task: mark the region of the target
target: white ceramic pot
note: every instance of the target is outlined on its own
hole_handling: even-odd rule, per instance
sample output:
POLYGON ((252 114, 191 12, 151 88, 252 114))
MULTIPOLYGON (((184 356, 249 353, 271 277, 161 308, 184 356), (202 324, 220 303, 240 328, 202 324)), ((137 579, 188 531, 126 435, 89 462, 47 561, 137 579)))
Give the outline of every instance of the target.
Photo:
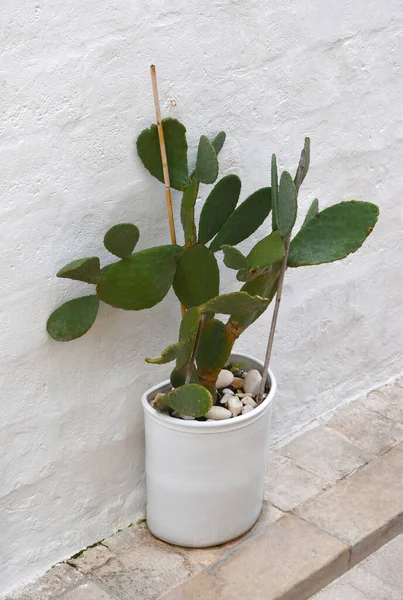
MULTIPOLYGON (((150 531, 157 537, 172 544, 190 547, 204 547, 216 545, 232 540, 249 530, 258 518, 262 507, 272 405, 276 390, 276 382, 273 374, 269 371, 270 393, 259 407, 244 415, 224 421, 204 422, 174 419, 153 409, 149 403, 158 391, 167 391, 171 387, 167 381, 147 391, 142 398, 145 417, 146 449, 147 520, 150 531)), ((234 363, 246 363, 246 369, 254 368, 263 371, 263 363, 246 354, 232 353, 230 359, 234 363)))

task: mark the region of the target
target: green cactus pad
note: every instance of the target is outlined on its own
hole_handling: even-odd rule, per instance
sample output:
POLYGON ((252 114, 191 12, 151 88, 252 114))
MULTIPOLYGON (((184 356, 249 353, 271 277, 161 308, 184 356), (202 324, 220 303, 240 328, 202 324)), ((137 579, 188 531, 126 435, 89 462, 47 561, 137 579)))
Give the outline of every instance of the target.
POLYGON ((121 223, 114 226, 107 231, 104 237, 104 246, 109 252, 120 258, 125 258, 131 255, 139 239, 139 230, 137 226, 131 223, 121 223))
POLYGON ((242 269, 249 269, 249 264, 247 259, 237 248, 228 245, 224 245, 220 248, 224 251, 224 264, 229 268, 237 270, 242 269))
POLYGON ((185 312, 182 318, 181 325, 180 323, 179 338, 181 340, 185 340, 187 339, 194 340, 196 336, 199 324, 200 316, 199 311, 197 306, 190 308, 185 312))
POLYGON ((262 267, 258 268, 248 269, 243 269, 239 270, 236 276, 237 280, 241 282, 248 282, 267 273, 270 267, 262 267))
POLYGON ((185 243, 192 245, 196 243, 196 233, 194 215, 194 209, 197 198, 199 187, 199 181, 194 177, 192 177, 190 184, 184 191, 181 204, 181 221, 184 233, 185 243))
POLYGON ((241 291, 246 292, 252 296, 259 296, 267 301, 267 306, 263 305, 254 312, 248 315, 242 314, 237 314, 233 313, 230 317, 229 322, 232 323, 232 327, 239 329, 243 331, 261 316, 274 297, 277 289, 281 266, 281 262, 274 263, 265 270, 265 273, 259 276, 253 280, 249 281, 242 286, 241 291))
POLYGON ((291 175, 286 170, 281 175, 278 195, 276 205, 273 204, 273 213, 276 227, 283 238, 287 238, 290 234, 295 223, 297 212, 297 193, 294 181, 291 175))
POLYGON ((198 180, 199 181, 206 184, 213 184, 217 178, 219 169, 216 151, 212 143, 206 136, 202 135, 200 138, 198 149, 196 164, 195 175, 198 180))
POLYGON ((293 267, 326 263, 342 259, 359 249, 374 227, 378 218, 379 208, 375 205, 370 203, 357 201, 349 201, 334 205, 320 212, 305 225, 301 229, 292 241, 290 247, 288 265, 293 267))
POLYGON ((298 167, 294 181, 296 186, 300 186, 304 180, 308 172, 310 164, 310 138, 306 136, 304 144, 304 148, 305 160, 303 168, 298 167))
POLYGON ((274 153, 271 160, 271 194, 273 210, 272 213, 272 228, 273 232, 278 229, 275 217, 275 207, 278 203, 278 176, 276 156, 274 153))
MULTIPOLYGON (((180 122, 172 118, 167 118, 162 120, 167 157, 170 181, 170 185, 177 190, 183 190, 188 186, 189 181, 187 151, 188 147, 186 137, 186 129, 180 122)), ((142 131, 137 140, 137 152, 144 165, 154 177, 156 177, 159 181, 164 182, 157 125, 153 124, 150 128, 142 131)))
POLYGON ((277 285, 281 267, 281 262, 278 262, 271 265, 264 274, 253 280, 247 282, 242 286, 241 291, 247 292, 250 296, 259 296, 266 299, 272 300, 277 290, 277 285))
POLYGON ((302 227, 303 227, 312 219, 318 214, 319 210, 319 203, 317 198, 315 198, 312 202, 308 210, 303 223, 302 227))
POLYGON ((212 319, 204 324, 196 359, 199 377, 211 373, 216 373, 225 363, 228 358, 232 348, 232 342, 224 324, 220 321, 216 319, 212 319))
POLYGON ((154 306, 164 298, 172 284, 178 261, 183 251, 181 247, 174 245, 167 245, 152 248, 138 252, 127 258, 108 266, 103 275, 103 280, 97 287, 98 297, 103 301, 113 306, 127 310, 140 310, 154 306))
POLYGON ((199 325, 200 313, 197 307, 192 307, 186 311, 182 318, 179 333, 179 340, 185 343, 179 352, 177 358, 176 366, 180 369, 186 367, 189 362, 199 325))
POLYGON ((99 301, 96 295, 90 295, 68 301, 55 310, 50 316, 47 322, 47 330, 50 336, 54 339, 61 342, 70 341, 78 338, 85 334, 91 327, 95 321, 99 307, 99 301))
POLYGON ((63 278, 67 278, 81 281, 92 284, 97 284, 101 279, 100 261, 98 257, 90 257, 76 260, 70 263, 58 271, 57 277, 63 278))
POLYGON ((214 139, 213 138, 212 144, 215 150, 217 155, 219 154, 224 144, 226 138, 226 134, 224 131, 220 131, 214 139))
POLYGON ((186 384, 173 390, 160 399, 161 406, 168 406, 181 414, 196 417, 201 417, 210 409, 213 403, 213 398, 209 391, 201 385, 193 383, 186 384))
POLYGON ((268 307, 268 301, 260 296, 252 296, 247 293, 242 291, 225 294, 212 299, 200 307, 200 312, 212 312, 222 314, 231 314, 235 313, 239 315, 249 315, 256 311, 268 307))
POLYGON ((215 236, 235 209, 238 201, 241 189, 241 182, 238 176, 231 174, 219 180, 210 193, 207 198, 202 209, 200 217, 198 239, 199 243, 205 244, 215 236))
POLYGON ((232 213, 211 243, 210 248, 211 252, 216 252, 224 245, 230 245, 234 246, 246 239, 262 224, 270 212, 271 208, 271 191, 269 187, 265 187, 258 190, 251 195, 232 213))
MULTIPOLYGON (((185 366, 181 367, 175 367, 172 371, 170 376, 170 380, 172 387, 177 388, 184 385, 186 379, 187 369, 185 366)), ((192 372, 191 379, 190 383, 199 383, 199 379, 197 373, 196 367, 194 365, 192 372)))
POLYGON ((182 256, 179 260, 174 279, 173 286, 175 293, 182 304, 187 308, 200 305, 218 294, 219 288, 219 271, 217 262, 214 256, 205 246, 197 245, 191 247, 185 247, 182 256))
POLYGON ((284 255, 284 243, 279 231, 275 231, 258 242, 250 252, 247 257, 250 268, 257 268, 267 266, 282 259, 284 255))
POLYGON ((239 270, 237 274, 237 280, 246 282, 254 279, 266 273, 269 266, 273 263, 282 259, 284 255, 284 243, 279 231, 274 231, 268 236, 259 241, 247 256, 248 268, 239 270))
POLYGON ((150 358, 145 359, 146 362, 152 364, 165 364, 177 359, 181 351, 187 344, 185 340, 182 340, 178 342, 169 346, 163 350, 160 357, 154 359, 150 358))

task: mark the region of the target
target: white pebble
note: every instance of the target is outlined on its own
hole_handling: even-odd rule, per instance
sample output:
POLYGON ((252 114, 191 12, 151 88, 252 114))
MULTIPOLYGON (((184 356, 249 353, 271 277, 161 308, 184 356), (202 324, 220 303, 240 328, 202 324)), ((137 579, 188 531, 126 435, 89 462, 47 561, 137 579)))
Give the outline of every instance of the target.
POLYGON ((234 397, 233 394, 224 394, 220 401, 220 404, 227 405, 229 400, 234 397))
POLYGON ((212 406, 209 411, 205 414, 205 416, 209 421, 209 419, 216 420, 221 420, 228 419, 232 417, 232 412, 223 407, 217 406, 212 406))
POLYGON ((234 394, 234 392, 229 388, 225 388, 221 391, 225 394, 235 395, 234 394))
POLYGON ((248 405, 245 405, 242 410, 242 414, 246 414, 254 410, 252 406, 248 405))
POLYGON ((181 414, 179 415, 181 419, 186 420, 194 420, 195 418, 195 417, 181 414))
POLYGON ((230 397, 230 398, 227 403, 227 407, 231 412, 234 416, 241 414, 243 407, 243 405, 241 401, 236 397, 230 397))
POLYGON ((259 393, 260 386, 262 379, 262 377, 258 370, 252 368, 247 374, 244 381, 244 389, 246 393, 250 393, 254 395, 259 393))
POLYGON ((251 408, 256 408, 257 404, 254 399, 248 396, 244 397, 243 396, 242 401, 243 405, 247 405, 253 407, 251 408))
POLYGON ((219 389, 226 388, 232 384, 234 377, 233 373, 231 371, 224 369, 222 369, 219 374, 216 383, 216 388, 219 389))
POLYGON ((237 396, 240 398, 248 397, 252 398, 254 396, 250 393, 247 393, 237 392, 237 396))

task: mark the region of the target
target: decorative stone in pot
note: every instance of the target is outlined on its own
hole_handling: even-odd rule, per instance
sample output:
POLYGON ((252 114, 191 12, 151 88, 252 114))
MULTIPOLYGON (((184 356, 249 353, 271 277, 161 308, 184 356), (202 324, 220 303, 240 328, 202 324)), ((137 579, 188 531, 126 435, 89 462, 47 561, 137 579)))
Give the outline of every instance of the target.
MULTIPOLYGON (((207 547, 230 541, 248 531, 258 519, 262 507, 270 422, 277 383, 271 371, 268 376, 269 394, 257 408, 235 418, 214 421, 180 420, 151 408, 150 402, 157 393, 170 389, 169 381, 165 382, 147 391, 142 398, 145 418, 146 448, 147 516, 148 527, 155 536, 169 543, 189 547, 207 547)), ((235 363, 246 363, 246 369, 263 370, 263 364, 253 357, 238 353, 232 353, 229 360, 235 363)))

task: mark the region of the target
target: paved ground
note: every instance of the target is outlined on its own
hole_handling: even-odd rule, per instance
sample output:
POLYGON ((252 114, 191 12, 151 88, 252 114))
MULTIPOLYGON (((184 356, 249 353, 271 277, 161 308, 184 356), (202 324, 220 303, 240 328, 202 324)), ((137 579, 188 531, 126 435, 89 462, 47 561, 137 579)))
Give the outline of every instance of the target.
POLYGON ((313 597, 312 600, 403 600, 403 535, 400 535, 334 582, 313 597))
MULTIPOLYGON (((194 550, 170 546, 153 538, 143 523, 127 528, 62 564, 57 565, 36 582, 8 596, 7 600, 184 600, 305 600, 345 573, 403 531, 403 378, 392 385, 386 386, 320 419, 299 435, 274 448, 270 455, 264 508, 258 523, 246 536, 224 546, 200 550, 194 550)), ((376 556, 369 560, 372 572, 361 566, 318 596, 319 600, 403 600, 402 564, 398 564, 391 544, 387 550, 385 568, 378 565, 376 556), (366 580, 376 586, 384 582, 384 590, 372 596, 363 587, 366 580), (385 596, 388 586, 399 595, 385 596)), ((402 556, 403 545, 399 538, 396 547, 402 556)))

